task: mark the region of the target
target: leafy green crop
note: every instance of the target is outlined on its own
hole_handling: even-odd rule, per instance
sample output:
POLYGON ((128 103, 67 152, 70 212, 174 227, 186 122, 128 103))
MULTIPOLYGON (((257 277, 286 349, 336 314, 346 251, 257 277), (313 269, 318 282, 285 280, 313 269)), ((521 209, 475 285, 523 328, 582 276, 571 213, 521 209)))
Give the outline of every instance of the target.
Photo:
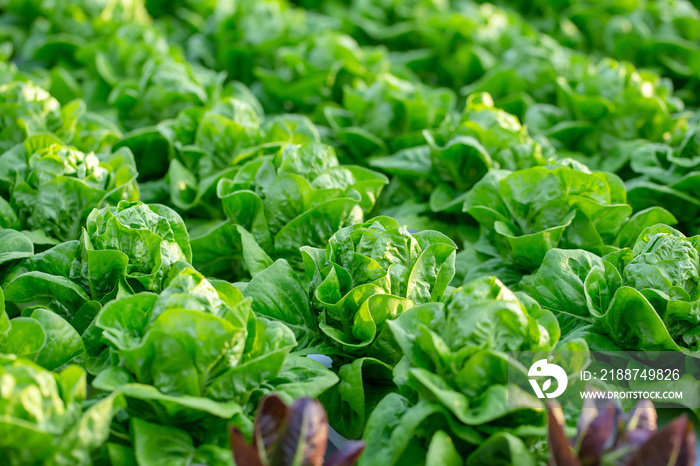
MULTIPOLYGON (((320 402, 337 434, 367 444, 362 455, 354 442, 328 463, 444 465, 587 463, 609 452, 614 463, 647 456, 658 440, 626 442, 597 425, 627 418, 605 415, 567 448, 580 409, 567 405, 556 415, 541 400, 511 382, 509 372, 526 383, 527 370, 508 358, 511 351, 542 351, 574 373, 582 361, 562 360, 560 351, 671 351, 700 360, 700 114, 697 110, 700 6, 696 0, 630 2, 465 0, 205 0, 0 0, 0 460, 12 465, 179 465, 236 466, 236 462, 320 466, 327 437, 320 402), (590 441, 594 431, 612 441, 590 441)), ((624 425, 634 435, 682 439, 674 465, 692 466, 695 454, 689 423, 681 419, 657 430, 624 425)))
POLYGON ((695 103, 693 92, 698 83, 695 74, 697 57, 700 50, 697 46, 697 28, 700 23, 700 15, 690 2, 669 2, 662 5, 653 2, 648 4, 629 4, 619 1, 597 4, 585 1, 567 1, 554 4, 547 2, 511 2, 515 8, 530 16, 541 19, 535 23, 565 45, 591 50, 601 51, 610 56, 661 70, 679 85, 678 94, 695 103), (549 23, 545 18, 557 19, 549 23))
POLYGON ((331 237, 325 249, 301 247, 308 288, 286 261, 279 260, 253 278, 243 292, 254 300, 253 309, 268 317, 285 322, 294 329, 300 349, 307 353, 329 354, 342 382, 324 395, 332 426, 351 439, 361 436, 367 415, 382 394, 392 390, 391 368, 401 357, 386 322, 417 304, 441 300, 454 274, 455 244, 446 236, 433 230, 412 234, 392 218, 378 217, 364 223, 342 228, 331 237))
POLYGON ((494 255, 510 268, 527 271, 538 268, 552 248, 588 250, 602 255, 630 244, 645 227, 661 221, 675 223, 674 216, 661 207, 653 207, 633 214, 633 209, 627 204, 624 183, 615 175, 605 172, 591 172, 584 166, 566 159, 544 167, 538 167, 511 172, 503 170, 490 172, 466 195, 464 210, 477 220, 481 227, 482 255, 494 255))
MULTIPOLYGON (((127 400, 128 410, 138 417, 193 432, 197 443, 217 445, 226 434, 225 425, 232 418, 240 429, 249 432, 251 427, 245 415, 261 395, 273 389, 294 396, 317 395, 338 380, 315 361, 291 359, 288 355, 296 344, 293 332, 283 324, 256 316, 250 312, 250 300, 244 298, 240 291, 226 282, 210 282, 192 268, 186 267, 172 278, 160 294, 142 293, 115 299, 105 306, 94 321, 103 338, 92 338, 92 342, 107 341, 110 352, 119 363, 100 372, 92 384, 97 390, 122 392, 127 400)), ((148 441, 135 435, 133 441, 139 458, 139 443, 148 441)), ((144 436, 148 437, 150 428, 144 428, 144 436)))
POLYGON ((201 232, 192 242, 197 266, 207 272, 227 276, 227 271, 221 269, 228 266, 221 261, 222 252, 228 250, 231 256, 240 255, 249 274, 254 275, 273 262, 269 257, 286 259, 300 264, 299 248, 303 246, 323 246, 338 228, 361 221, 364 215, 372 210, 376 199, 387 181, 385 176, 362 167, 340 164, 331 146, 310 142, 302 145, 289 144, 272 155, 262 155, 245 164, 230 178, 223 178, 218 182, 217 193, 229 222, 205 223, 196 231, 201 232))
POLYGON ((658 224, 642 231, 633 246, 616 251, 602 257, 581 250, 565 251, 554 249, 548 252, 541 267, 536 274, 523 280, 523 288, 544 307, 562 312, 562 323, 575 332, 581 332, 593 347, 604 348, 678 350, 682 347, 697 350, 699 317, 697 313, 699 294, 700 270, 698 237, 687 238, 680 232, 666 225, 658 224))
POLYGON ((500 449, 513 458, 519 455, 524 464, 535 464, 522 441, 509 433, 508 425, 544 426, 540 401, 526 392, 519 392, 515 401, 511 398, 517 387, 508 387, 508 351, 547 351, 553 349, 559 338, 559 326, 552 312, 544 310, 530 297, 513 293, 494 277, 483 277, 458 288, 442 303, 431 303, 413 307, 388 324, 405 356, 394 372, 394 379, 402 389, 418 393, 418 403, 408 397, 396 394, 384 397, 368 421, 366 437, 368 444, 362 462, 369 464, 379 460, 399 465, 407 455, 418 455, 425 460, 439 449, 454 458, 471 451, 468 461, 487 462, 500 449), (410 437, 398 437, 396 433, 404 429, 421 432, 417 445, 409 445, 410 437), (440 420, 431 422, 436 417, 440 420))
POLYGON ((106 154, 101 158, 93 153, 86 154, 69 147, 53 144, 46 148, 38 150, 28 158, 24 179, 19 178, 11 192, 20 223, 30 230, 38 230, 63 242, 79 238, 81 225, 85 222, 90 211, 104 202, 116 203, 120 200, 133 200, 138 198, 138 187, 135 182, 137 174, 132 154, 126 149, 110 154, 106 154))
POLYGON ((415 305, 433 301, 440 301, 454 274, 455 245, 449 238, 439 232, 428 231, 412 234, 391 218, 379 217, 365 223, 340 230, 330 240, 324 251, 306 247, 302 249, 307 275, 311 282, 312 307, 319 312, 320 331, 335 345, 350 353, 357 351, 372 351, 371 345, 379 335, 378 331, 388 319, 415 305))
POLYGON ((91 454, 100 448, 109 435, 110 424, 113 416, 124 405, 121 395, 115 393, 96 402, 84 411, 80 404, 87 397, 85 372, 77 366, 71 366, 59 372, 52 373, 28 361, 4 354, 0 359, 0 376, 3 381, 3 394, 0 409, 2 415, 0 448, 6 461, 11 465, 44 464, 51 465, 72 464, 91 465, 91 454))

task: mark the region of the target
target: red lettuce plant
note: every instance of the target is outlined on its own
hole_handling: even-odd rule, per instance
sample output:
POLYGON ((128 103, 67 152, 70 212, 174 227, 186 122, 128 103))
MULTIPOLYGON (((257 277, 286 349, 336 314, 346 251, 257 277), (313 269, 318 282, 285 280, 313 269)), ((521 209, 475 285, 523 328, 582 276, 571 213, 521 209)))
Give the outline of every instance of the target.
POLYGON ((276 395, 268 395, 261 401, 255 420, 252 445, 247 443, 242 433, 234 427, 230 432, 230 439, 235 461, 238 466, 354 466, 365 447, 364 442, 356 441, 349 442, 324 462, 329 432, 327 415, 321 403, 311 398, 299 398, 288 406, 276 395))
POLYGON ((589 399, 585 401, 577 428, 577 436, 573 439, 568 439, 564 430, 564 418, 561 406, 552 400, 548 410, 549 424, 549 443, 551 451, 550 466, 653 466, 657 465, 672 466, 694 466, 696 456, 694 428, 685 414, 668 423, 664 428, 657 430, 657 414, 652 402, 648 400, 641 400, 630 413, 624 413, 620 406, 609 400, 601 399, 595 400, 589 399))

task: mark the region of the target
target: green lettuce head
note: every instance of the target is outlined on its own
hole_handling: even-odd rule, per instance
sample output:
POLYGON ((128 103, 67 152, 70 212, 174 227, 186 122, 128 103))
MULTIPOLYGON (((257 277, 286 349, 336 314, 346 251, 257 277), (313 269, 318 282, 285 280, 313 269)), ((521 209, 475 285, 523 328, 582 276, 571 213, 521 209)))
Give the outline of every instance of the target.
POLYGON ((625 284, 638 289, 655 289, 669 296, 688 301, 700 299, 700 290, 698 286, 700 281, 700 236, 687 238, 680 232, 665 225, 656 225, 645 230, 641 233, 633 247, 631 256, 624 254, 625 262, 622 277, 625 284))
POLYGON ((208 274, 230 274, 236 259, 245 266, 248 274, 254 275, 271 264, 273 259, 284 258, 300 269, 301 263, 299 248, 304 246, 323 247, 338 229, 360 222, 372 209, 387 180, 385 176, 363 167, 340 164, 332 147, 321 143, 309 142, 300 144, 286 144, 275 150, 274 154, 257 157, 242 166, 231 179, 221 179, 218 183, 217 192, 229 221, 202 225, 193 231, 193 248, 196 267, 208 274), (221 258, 232 258, 227 263, 221 258))
POLYGON ((5 355, 0 355, 0 377, 3 389, 0 404, 0 452, 6 465, 15 466, 33 464, 58 465, 91 465, 93 454, 108 440, 113 415, 123 407, 123 398, 117 393, 101 399, 83 411, 81 404, 87 397, 86 376, 84 371, 75 365, 58 372, 50 372, 28 361, 5 355))
POLYGON ((546 161, 541 145, 531 138, 525 127, 521 125, 516 117, 497 107, 488 93, 478 93, 469 96, 458 124, 449 119, 437 129, 424 131, 419 144, 404 148, 392 155, 370 159, 370 165, 395 175, 385 195, 380 199, 379 208, 382 213, 399 217, 415 228, 423 229, 425 221, 436 224, 434 228, 445 232, 457 229, 450 237, 459 238, 461 232, 468 228, 465 222, 460 222, 462 206, 471 188, 491 170, 515 170, 545 165, 546 161), (446 221, 451 223, 439 225, 446 221))
POLYGON ((206 105, 220 93, 223 75, 198 66, 192 65, 172 56, 157 56, 145 62, 140 76, 120 82, 110 93, 108 103, 118 110, 121 122, 127 128, 137 128, 157 123, 168 118, 174 118, 182 109, 206 105))
POLYGON ((122 149, 110 154, 83 153, 74 148, 52 143, 49 147, 39 150, 29 157, 27 168, 23 180, 19 176, 12 192, 12 199, 22 225, 31 230, 40 230, 60 241, 77 240, 91 210, 107 202, 117 203, 121 200, 132 200, 138 197, 137 174, 133 157, 129 149, 122 149))
POLYGON ((523 279, 521 287, 546 308, 556 312, 565 333, 580 333, 595 349, 632 350, 696 350, 700 341, 698 329, 700 322, 700 237, 687 238, 680 232, 666 225, 658 224, 643 230, 632 247, 621 249, 601 257, 582 250, 567 251, 556 249, 549 251, 537 273, 523 279))
POLYGON ((454 274, 455 244, 440 232, 428 231, 413 234, 389 217, 379 217, 367 222, 343 228, 335 232, 324 249, 311 247, 301 248, 308 286, 287 262, 280 259, 256 275, 245 286, 243 294, 253 299, 253 308, 256 313, 285 323, 294 330, 299 350, 309 353, 320 353, 331 357, 333 371, 337 373, 341 382, 323 394, 322 400, 335 429, 348 438, 359 438, 362 434, 367 417, 381 397, 395 388, 392 379, 392 366, 403 357, 387 326, 388 322, 416 304, 441 301, 454 274))
POLYGON ((455 245, 446 235, 430 230, 412 234, 395 220, 387 217, 378 217, 370 221, 341 229, 330 239, 326 249, 302 248, 307 277, 311 283, 311 312, 318 314, 318 328, 323 341, 319 351, 331 356, 341 381, 339 385, 328 391, 322 399, 329 413, 333 427, 348 438, 358 438, 362 435, 367 417, 381 397, 395 388, 391 380, 392 367, 402 356, 387 323, 415 305, 441 301, 448 285, 454 276, 455 245))
POLYGON ((302 249, 307 276, 311 282, 312 305, 319 314, 320 328, 331 343, 352 354, 372 353, 371 345, 384 328, 386 322, 412 306, 442 300, 446 289, 453 277, 456 246, 448 237, 438 232, 429 230, 413 234, 389 217, 378 217, 364 223, 344 228, 335 233, 325 250, 306 247, 302 249))
POLYGON ((406 453, 423 461, 440 450, 454 460, 450 464, 462 464, 468 458, 467 464, 492 464, 493 456, 506 457, 515 464, 535 464, 530 452, 511 426, 527 426, 534 431, 546 426, 543 404, 531 394, 509 383, 510 373, 526 374, 520 366, 512 364, 507 351, 552 351, 559 340, 559 326, 551 312, 542 310, 538 304, 526 295, 512 292, 494 277, 486 276, 470 282, 452 292, 443 303, 428 303, 409 309, 388 324, 405 358, 394 368, 394 380, 400 391, 388 395, 379 403, 369 418, 363 437, 368 445, 360 464, 375 464, 380 461, 390 465, 401 465, 406 453), (411 435, 394 435, 407 430, 411 435))
POLYGON ((14 145, 22 143, 29 136, 45 132, 60 133, 63 123, 60 104, 46 91, 40 87, 30 82, 16 81, 0 85, 0 121, 2 121, 2 130, 0 130, 0 152, 10 149, 14 145))
MULTIPOLYGON (((297 144, 320 141, 320 134, 310 119, 302 115, 277 115, 265 118, 262 106, 250 90, 240 83, 234 82, 227 86, 221 99, 209 108, 194 107, 181 111, 175 119, 161 123, 152 131, 134 132, 131 143, 137 143, 140 138, 148 148, 148 139, 156 136, 172 147, 161 156, 171 158, 166 182, 169 183, 171 203, 180 210, 200 219, 219 219, 224 217, 221 200, 217 198, 217 187, 219 180, 236 178, 237 173, 250 162, 260 156, 272 154, 289 144, 297 144)), ((153 171, 161 169, 167 162, 158 163, 145 154, 143 161, 153 167, 153 171)))
MULTIPOLYGON (((156 419, 161 423, 186 429, 201 441, 212 442, 225 446, 226 424, 230 419, 247 433, 250 429, 250 422, 246 416, 252 412, 261 396, 273 390, 288 400, 298 396, 316 396, 338 380, 321 365, 307 358, 289 357, 289 353, 296 345, 294 334, 285 324, 257 316, 251 312, 251 300, 243 297, 239 290, 227 282, 209 281, 191 268, 186 266, 173 275, 166 288, 158 295, 145 292, 113 300, 105 306, 94 322, 101 332, 93 341, 107 341, 113 355, 113 366, 100 373, 93 384, 98 389, 108 391, 116 390, 126 395, 130 412, 144 419, 156 419)), ((99 344, 92 349, 100 351, 99 344)))
POLYGON ((477 220, 481 226, 484 236, 502 258, 503 262, 521 270, 532 270, 540 265, 547 251, 556 247, 568 249, 583 249, 602 254, 616 250, 615 246, 626 246, 644 228, 660 221, 675 222, 675 218, 667 211, 658 206, 632 215, 632 208, 626 202, 625 185, 618 176, 604 172, 592 172, 583 165, 572 160, 562 160, 554 163, 547 167, 536 167, 513 172, 502 170, 489 172, 466 196, 464 210, 477 220))
POLYGON ((110 270, 114 271, 119 270, 119 278, 125 277, 128 285, 136 291, 147 290, 157 292, 163 288, 163 282, 171 266, 178 261, 191 262, 191 253, 188 234, 184 223, 178 214, 170 208, 160 205, 147 205, 140 202, 130 202, 122 201, 115 207, 106 207, 92 212, 88 217, 86 226, 81 239, 82 271, 89 270, 87 275, 91 282, 91 287, 98 286, 97 278, 89 268, 93 262, 105 271, 110 270))
POLYGON ((49 370, 56 370, 69 364, 82 362, 85 354, 85 346, 80 334, 61 316, 47 308, 39 307, 32 309, 24 315, 16 317, 10 320, 5 310, 4 294, 0 290, 0 354, 14 355, 33 362, 42 367, 49 370))
MULTIPOLYGON (((438 303, 416 306, 388 324, 411 367, 408 371, 409 379, 420 383, 408 382, 418 389, 423 376, 434 379, 436 374, 453 384, 455 389, 469 395, 476 395, 485 391, 498 391, 492 386, 508 384, 503 371, 494 371, 487 375, 477 376, 478 362, 502 360, 499 364, 507 363, 506 352, 511 351, 551 351, 559 340, 560 332, 558 323, 551 312, 544 310, 531 298, 525 294, 513 292, 494 277, 482 277, 455 289, 446 299, 444 304, 438 303)), ((468 408, 469 402, 461 408, 468 408)), ((468 425, 474 422, 464 420, 468 425)))
MULTIPOLYGON (((700 236, 687 238, 680 232, 666 225, 659 224, 646 229, 640 234, 631 250, 626 249, 602 258, 613 262, 621 273, 621 282, 623 286, 639 290, 652 305, 662 320, 670 336, 679 346, 698 350, 700 342, 700 286, 700 236)), ((614 323, 608 320, 608 329, 614 323)))
POLYGON ((132 202, 122 201, 116 206, 109 206, 91 211, 79 241, 67 241, 47 250, 24 259, 9 272, 4 283, 6 301, 12 303, 12 315, 26 309, 38 307, 49 308, 70 321, 79 316, 88 322, 78 325, 81 329, 85 328, 95 314, 95 308, 99 309, 99 302, 106 302, 118 295, 148 290, 158 292, 162 290, 165 278, 173 265, 179 261, 189 262, 191 258, 187 229, 179 215, 169 208, 159 205, 147 205, 137 201, 132 202))

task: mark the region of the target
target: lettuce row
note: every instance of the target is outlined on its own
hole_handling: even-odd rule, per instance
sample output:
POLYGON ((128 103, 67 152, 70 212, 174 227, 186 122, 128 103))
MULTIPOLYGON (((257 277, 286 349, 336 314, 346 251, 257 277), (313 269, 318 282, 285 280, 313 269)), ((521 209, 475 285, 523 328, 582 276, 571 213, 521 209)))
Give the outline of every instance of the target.
POLYGON ((677 94, 693 104, 697 101, 692 94, 698 83, 694 76, 697 69, 695 65, 700 49, 696 44, 700 14, 691 2, 670 2, 662 6, 654 4, 632 5, 621 2, 612 2, 596 6, 580 1, 570 1, 555 5, 548 2, 509 2, 511 6, 522 12, 527 17, 540 19, 536 24, 542 30, 566 46, 599 51, 608 56, 632 62, 644 67, 658 69, 663 75, 671 77, 678 86, 677 94), (548 22, 544 18, 554 20, 548 22))
MULTIPOLYGON (((573 52, 538 32, 516 14, 497 8, 468 4, 455 11, 444 6, 401 8, 388 3, 371 8, 361 4, 328 6, 331 16, 343 10, 352 20, 345 23, 346 33, 338 37, 332 20, 322 22, 303 11, 277 7, 271 2, 255 7, 244 2, 244 7, 231 11, 221 10, 213 14, 213 22, 221 26, 210 38, 211 47, 223 49, 206 57, 236 76, 242 48, 259 45, 260 54, 246 57, 245 62, 252 61, 257 75, 273 101, 292 103, 298 111, 318 114, 321 106, 328 124, 352 152, 360 144, 366 153, 396 152, 412 135, 410 123, 418 119, 411 111, 425 104, 413 100, 410 93, 402 95, 403 107, 395 107, 393 95, 383 89, 395 87, 411 89, 410 81, 436 82, 466 95, 475 92, 491 92, 499 104, 522 119, 535 134, 549 138, 564 152, 595 158, 600 151, 608 152, 610 141, 642 137, 661 143, 666 132, 675 130, 677 118, 674 113, 683 109, 683 102, 673 95, 671 82, 649 71, 639 71, 630 64, 604 59, 595 59, 573 52), (337 111, 329 111, 325 100, 343 105, 348 123, 338 125, 337 111), (412 52, 383 58, 383 49, 367 45, 358 47, 355 42, 383 45, 396 52, 412 52), (396 122, 394 136, 388 145, 383 143, 386 124, 396 122), (258 24, 253 17, 264 13, 275 20, 264 26, 258 24), (230 34, 225 26, 234 22, 248 26, 230 34), (642 116, 644 122, 634 123, 624 116, 630 112, 642 116), (361 131, 353 131, 351 140, 344 132, 347 124, 361 131), (258 39, 259 30, 252 25, 265 28, 265 40, 258 39), (462 83, 453 82, 457 76, 465 76, 462 83)), ((442 112, 438 103, 449 99, 448 89, 436 88, 445 98, 435 97, 424 112, 423 128, 439 126, 442 112)), ((429 88, 416 94, 430 94, 433 90, 429 88)))
MULTIPOLYGON (((184 45, 191 58, 229 71, 231 77, 251 82, 252 77, 238 65, 247 64, 265 84, 265 76, 285 81, 280 86, 270 82, 262 87, 273 92, 279 86, 281 101, 291 102, 303 93, 288 83, 301 82, 307 73, 312 84, 306 89, 315 95, 313 108, 305 109, 316 123, 330 127, 345 154, 348 150, 357 161, 369 155, 392 153, 424 143, 420 129, 438 127, 455 119, 454 98, 447 89, 421 85, 413 92, 420 78, 430 83, 435 62, 465 65, 472 74, 468 82, 481 78, 476 84, 463 88, 461 93, 490 92, 498 104, 520 118, 538 140, 546 141, 562 155, 584 160, 593 167, 619 171, 627 179, 626 158, 617 158, 617 143, 640 138, 677 147, 693 127, 668 81, 653 73, 639 71, 627 63, 593 59, 569 51, 535 31, 517 15, 498 8, 468 6, 454 14, 442 6, 424 17, 421 7, 413 10, 385 5, 375 9, 354 5, 353 25, 344 36, 328 32, 321 41, 315 33, 334 29, 338 26, 329 16, 317 17, 297 8, 268 2, 259 4, 244 2, 236 9, 186 6, 184 10, 210 22, 206 32, 184 45), (374 39, 392 48, 403 41, 428 55, 403 60, 362 43, 379 32, 391 16, 399 18, 398 35, 374 39), (454 31, 455 37, 448 47, 437 45, 444 40, 443 30, 454 31), (633 123, 625 114, 645 115, 644 122, 633 123), (258 18, 263 12, 275 20, 262 25, 258 18), (235 32, 227 31, 232 24, 240 25, 235 32), (330 101, 342 104, 344 109, 337 109, 330 101), (217 44, 226 44, 225 50, 216 50, 217 44), (213 51, 205 51, 203 44, 210 44, 213 51), (330 90, 323 87, 337 80, 330 90), (308 42, 295 48, 302 38, 308 42), (503 31, 497 24, 510 26, 503 31)), ((179 47, 167 43, 162 35, 143 23, 141 12, 113 14, 106 38, 149 35, 134 50, 107 44, 84 44, 81 40, 59 51, 98 84, 94 95, 69 95, 104 102, 122 114, 122 122, 128 129, 174 117, 182 107, 169 102, 186 102, 191 108, 210 109, 231 92, 215 76, 185 61, 179 47), (127 113, 145 115, 155 109, 165 110, 148 121, 132 122, 127 113), (116 76, 107 63, 117 60, 120 70, 131 70, 127 76, 116 76), (141 67, 162 74, 137 82, 141 67), (154 101, 143 108, 135 95, 147 96, 142 101, 154 101), (105 49, 119 56, 104 59, 105 49), (140 18, 132 24, 122 24, 128 19, 140 18)), ((661 201, 667 196, 695 207, 694 178, 676 185, 670 193, 642 179, 633 206, 668 205, 661 201)), ((57 96, 66 85, 61 65, 52 76, 42 78, 57 96)), ((152 129, 140 128, 131 136, 159 141, 161 151, 164 138, 152 129)), ((140 172, 145 175, 160 165, 136 156, 140 172)), ((51 13, 35 7, 27 17, 54 20, 51 13)), ((268 109, 275 99, 257 92, 268 109)), ((50 42, 61 27, 36 42, 50 42)), ((100 8, 90 9, 89 19, 99 18, 100 8)), ((24 58, 36 58, 31 50, 23 50, 24 58)), ((171 148, 159 156, 172 158, 171 148)), ((146 198, 150 202, 163 202, 163 198, 146 198)), ((175 200, 182 193, 172 190, 175 200)))

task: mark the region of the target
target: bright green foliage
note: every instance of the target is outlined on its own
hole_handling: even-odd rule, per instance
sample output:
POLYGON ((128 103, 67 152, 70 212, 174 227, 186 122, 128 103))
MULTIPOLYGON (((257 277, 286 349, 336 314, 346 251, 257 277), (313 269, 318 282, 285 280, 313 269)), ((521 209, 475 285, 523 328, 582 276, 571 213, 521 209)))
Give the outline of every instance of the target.
POLYGON ((116 203, 120 200, 133 200, 138 198, 138 187, 135 182, 137 174, 132 154, 126 149, 120 150, 112 154, 104 154, 101 158, 93 153, 85 154, 70 147, 53 144, 48 147, 37 151, 28 158, 24 179, 18 178, 12 192, 12 196, 21 224, 29 230, 39 230, 61 241, 77 239, 80 234, 80 229, 90 211, 106 202, 116 203))
POLYGON ((395 175, 390 191, 391 195, 384 198, 386 202, 381 205, 382 209, 402 219, 412 219, 408 223, 420 226, 420 222, 405 214, 411 210, 403 205, 409 199, 418 204, 421 213, 433 218, 437 212, 451 213, 460 212, 467 192, 491 170, 503 169, 516 170, 546 164, 541 145, 534 141, 516 117, 494 106, 493 98, 487 93, 470 95, 460 119, 456 124, 448 120, 440 127, 432 131, 426 130, 418 145, 405 148, 389 156, 372 158, 371 165, 395 175))
POLYGON ((446 288, 454 274, 455 245, 448 237, 436 231, 426 231, 413 235, 391 218, 379 217, 365 223, 342 229, 331 238, 325 250, 302 248, 307 277, 311 280, 312 306, 319 313, 320 330, 331 342, 349 353, 362 352, 374 353, 381 358, 383 351, 378 348, 374 352, 370 345, 375 342, 386 322, 412 306, 433 301, 441 301, 446 288))
POLYGON ((392 385, 389 381, 389 370, 401 357, 387 323, 415 305, 442 300, 446 288, 454 274, 455 245, 448 237, 434 230, 412 234, 391 218, 379 217, 365 223, 339 230, 330 240, 325 250, 302 248, 307 276, 311 282, 312 308, 318 315, 318 325, 335 363, 339 364, 338 373, 341 381, 337 388, 326 395, 325 401, 331 417, 331 423, 339 432, 351 438, 360 437, 366 419, 381 395, 392 389, 392 385))
MULTIPOLYGON (((122 466, 233 465, 227 429, 237 428, 239 445, 249 445, 258 412, 257 455, 276 450, 277 459, 309 457, 290 450, 314 441, 285 424, 290 447, 274 446, 259 401, 317 398, 332 425, 342 436, 367 442, 361 465, 532 465, 549 463, 546 417, 542 401, 522 389, 509 401, 508 372, 527 378, 508 358, 508 351, 609 350, 670 350, 696 357, 700 348, 700 121, 698 112, 700 15, 698 0, 645 1, 317 0, 0 0, 0 464, 122 466)), ((567 436, 579 413, 565 405, 561 424, 567 436)), ((561 361, 576 372, 575 361, 561 361)))
POLYGON ((323 144, 310 142, 302 145, 288 144, 273 155, 262 155, 246 163, 230 177, 218 181, 217 193, 229 222, 200 224, 196 237, 192 240, 196 266, 208 273, 226 277, 230 272, 222 268, 228 265, 221 260, 225 250, 232 257, 241 257, 249 274, 254 275, 272 263, 272 259, 283 258, 300 265, 299 248, 303 246, 323 246, 338 229, 362 220, 365 213, 371 211, 379 194, 387 181, 385 176, 362 167, 351 165, 340 165, 332 147, 323 144))
POLYGON ((187 230, 179 215, 167 207, 122 201, 115 207, 108 207, 90 212, 80 241, 68 241, 23 260, 7 276, 5 282, 6 299, 23 310, 37 305, 47 305, 58 312, 74 316, 78 309, 91 299, 99 301, 112 298, 117 293, 147 290, 159 292, 170 267, 178 261, 190 261, 191 254, 187 230))
POLYGON ((529 17, 541 19, 548 18, 554 21, 535 21, 540 29, 550 34, 564 45, 602 52, 607 55, 626 60, 644 66, 662 70, 664 75, 671 77, 679 86, 678 94, 692 102, 697 102, 692 90, 697 89, 697 59, 700 49, 697 45, 700 15, 697 2, 635 3, 616 1, 597 4, 585 1, 567 1, 554 3, 545 1, 527 2, 517 1, 508 3, 529 17))
MULTIPOLYGON (((117 391, 125 395, 130 413, 144 419, 154 419, 165 425, 178 426, 193 434, 198 443, 221 444, 227 421, 233 419, 238 427, 248 433, 250 426, 245 414, 255 407, 260 396, 273 388, 289 396, 317 395, 338 381, 319 364, 312 361, 298 362, 287 356, 296 344, 293 332, 283 324, 256 316, 250 312, 250 300, 244 298, 240 291, 226 282, 210 282, 192 268, 186 267, 172 278, 160 294, 142 293, 115 299, 105 306, 94 321, 102 339, 93 338, 91 342, 106 341, 118 364, 102 371, 92 383, 95 388, 105 391, 117 391)), ((151 429, 144 429, 144 440, 136 436, 134 440, 137 458, 141 441, 146 442, 151 429)))
POLYGON ((91 454, 102 446, 108 437, 112 417, 123 405, 123 397, 115 393, 96 402, 85 410, 80 406, 87 396, 85 372, 77 366, 71 366, 59 372, 52 373, 26 360, 4 355, 0 357, 0 378, 3 382, 2 398, 0 402, 1 430, 0 451, 8 465, 93 465, 91 454))
POLYGON ((522 282, 523 288, 545 308, 561 312, 560 319, 567 332, 583 335, 595 349, 614 348, 629 350, 665 350, 698 349, 698 326, 700 322, 698 284, 700 280, 699 237, 686 238, 682 233, 666 225, 659 224, 643 230, 632 247, 619 250, 602 257, 580 250, 566 251, 555 249, 548 252, 540 269, 533 276, 527 277, 522 282))
POLYGON ((617 246, 625 246, 645 227, 662 220, 674 222, 675 218, 667 211, 659 207, 651 208, 633 215, 633 210, 626 202, 625 186, 618 177, 606 172, 591 172, 584 166, 570 160, 563 160, 546 167, 538 167, 511 172, 505 171, 491 171, 467 195, 463 209, 480 223, 483 237, 494 247, 505 263, 523 270, 531 270, 539 266, 549 250, 553 248, 584 249, 602 254, 615 250, 617 246))
MULTIPOLYGON (((115 273, 124 274, 130 286, 139 289, 158 291, 163 288, 163 281, 170 267, 177 261, 191 261, 191 252, 187 230, 179 215, 168 207, 156 205, 146 205, 139 202, 120 202, 117 207, 108 207, 91 213, 87 220, 86 228, 81 238, 82 258, 81 270, 84 276, 86 267, 93 294, 99 277, 90 269, 91 262, 95 262, 97 266, 108 270, 119 264, 120 271, 115 273)), ((111 273, 106 270, 101 273, 111 273)), ((103 287, 104 282, 98 286, 103 287)))
MULTIPOLYGON (((461 452, 472 452, 468 459, 478 464, 479 458, 488 457, 500 449, 502 454, 519 464, 534 464, 534 460, 521 440, 508 433, 508 425, 544 426, 543 406, 537 398, 524 391, 517 392, 517 401, 512 398, 517 387, 508 387, 509 371, 523 369, 509 368, 508 351, 545 351, 553 349, 559 338, 559 326, 553 314, 544 310, 530 297, 513 293, 494 277, 483 277, 458 288, 442 303, 430 303, 412 308, 388 324, 405 358, 394 370, 394 379, 404 391, 417 393, 419 402, 411 401, 411 397, 391 394, 382 400, 368 421, 365 437, 369 443, 362 462, 367 465, 380 460, 399 465, 409 456, 418 455, 426 461, 435 449, 446 450, 445 455, 459 454, 451 443, 459 442, 461 452), (398 436, 397 431, 421 432, 418 441, 398 436), (489 436, 490 432, 499 431, 497 435, 489 436)), ((585 343, 577 341, 578 349, 586 349, 585 343)))

